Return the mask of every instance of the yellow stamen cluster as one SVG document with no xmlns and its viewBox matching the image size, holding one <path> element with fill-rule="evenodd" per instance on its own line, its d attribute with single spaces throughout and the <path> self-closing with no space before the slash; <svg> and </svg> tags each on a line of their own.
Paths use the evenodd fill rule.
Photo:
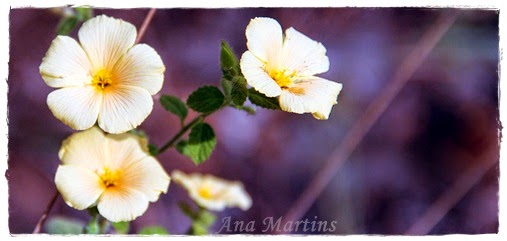
<svg viewBox="0 0 507 241">
<path fill-rule="evenodd" d="M 99 174 L 102 184 L 107 188 L 118 186 L 120 181 L 121 173 L 119 170 L 113 171 L 112 171 L 108 168 L 104 168 Z"/>
<path fill-rule="evenodd" d="M 208 185 L 204 185 L 199 188 L 198 191 L 199 196 L 200 196 L 205 199 L 209 199 L 213 198 L 214 194 L 213 196 L 212 188 Z"/>
<path fill-rule="evenodd" d="M 111 85 L 113 81 L 112 80 L 112 76 L 110 72 L 106 70 L 102 69 L 98 71 L 93 75 L 92 84 L 94 85 L 98 88 L 102 89 L 102 90 Z"/>
<path fill-rule="evenodd" d="M 289 88 L 293 83 L 292 79 L 291 78 L 295 76 L 296 73 L 295 72 L 291 73 L 287 73 L 287 70 L 280 70 L 274 69 L 270 71 L 269 72 L 269 76 L 274 80 L 275 80 L 278 85 L 282 88 Z"/>
</svg>

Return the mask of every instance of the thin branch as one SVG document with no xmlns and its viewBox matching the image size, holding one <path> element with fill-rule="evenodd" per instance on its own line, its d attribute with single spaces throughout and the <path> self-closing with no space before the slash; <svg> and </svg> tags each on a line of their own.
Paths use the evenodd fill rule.
<svg viewBox="0 0 507 241">
<path fill-rule="evenodd" d="M 157 155 L 161 154 L 161 153 L 170 148 L 174 146 L 179 139 L 191 128 L 200 121 L 201 121 L 208 115 L 204 114 L 201 114 L 196 117 L 190 122 L 187 125 L 183 126 L 181 130 L 172 138 L 166 143 L 158 150 Z"/>
<path fill-rule="evenodd" d="M 58 191 L 55 191 L 55 192 L 42 215 L 39 219 L 32 233 L 35 234 L 40 233 L 41 230 L 47 218 L 49 213 L 53 207 L 59 195 Z"/>
<path fill-rule="evenodd" d="M 136 39 L 135 44 L 138 44 L 143 37 L 156 11 L 156 8 L 151 8 L 147 15 L 146 16 L 144 21 L 139 31 L 138 35 Z"/>
<path fill-rule="evenodd" d="M 43 213 L 41 217 L 39 219 L 32 233 L 35 234 L 40 233 L 41 229 L 47 218 L 49 213 L 53 207 L 59 195 L 60 194 L 57 190 L 48 204 L 46 209 Z M 139 33 L 135 42 L 136 44 L 140 42 L 140 41 L 143 37 L 145 32 L 151 21 L 157 9 L 153 8 L 152 7 L 148 13 L 139 31 Z"/>
<path fill-rule="evenodd" d="M 479 159 L 479 164 L 474 165 L 471 167 L 458 178 L 455 181 L 452 186 L 445 191 L 428 209 L 406 232 L 405 235 L 424 235 L 429 233 L 438 223 L 465 195 L 473 187 L 478 183 L 487 172 L 489 170 L 494 167 L 498 160 L 497 157 L 497 148 L 492 147 Z"/>
<path fill-rule="evenodd" d="M 412 52 L 403 60 L 389 83 L 377 97 L 371 103 L 363 114 L 346 135 L 343 139 L 342 144 L 333 152 L 308 186 L 284 216 L 282 224 L 283 225 L 290 221 L 298 220 L 304 215 L 334 176 L 343 164 L 362 140 L 366 134 L 386 109 L 412 75 L 438 42 L 452 25 L 457 16 L 457 11 L 452 10 L 441 15 L 432 26 L 422 37 L 416 45 Z"/>
</svg>

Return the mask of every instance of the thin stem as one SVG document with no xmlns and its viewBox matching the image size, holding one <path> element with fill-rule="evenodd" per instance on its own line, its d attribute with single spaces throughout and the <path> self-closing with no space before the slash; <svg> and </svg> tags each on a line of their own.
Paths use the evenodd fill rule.
<svg viewBox="0 0 507 241">
<path fill-rule="evenodd" d="M 491 146 L 480 159 L 479 164 L 474 165 L 467 170 L 456 179 L 452 186 L 443 193 L 427 210 L 407 231 L 404 235 L 424 235 L 429 233 L 438 223 L 465 195 L 473 187 L 478 183 L 487 172 L 489 170 L 497 164 L 498 160 L 496 155 L 498 154 L 498 149 L 493 146 Z"/>
<path fill-rule="evenodd" d="M 138 44 L 143 37 L 156 11 L 156 8 L 151 8 L 147 15 L 146 16 L 144 21 L 139 31 L 138 35 L 136 39 L 135 44 Z"/>
<path fill-rule="evenodd" d="M 377 97 L 371 103 L 363 114 L 346 135 L 343 139 L 342 144 L 331 154 L 329 158 L 318 172 L 305 190 L 283 217 L 282 225 L 294 220 L 298 220 L 304 215 L 344 163 L 359 144 L 370 129 L 387 108 L 416 70 L 444 34 L 452 25 L 457 16 L 457 11 L 444 12 L 423 36 L 416 45 L 412 52 L 403 60 L 389 83 Z"/>
<path fill-rule="evenodd" d="M 179 139 L 190 129 L 196 124 L 200 121 L 202 121 L 208 114 L 201 114 L 196 117 L 190 122 L 187 125 L 183 126 L 181 130 L 172 138 L 166 143 L 158 150 L 157 155 L 161 154 L 161 153 L 170 148 L 174 146 Z"/>
<path fill-rule="evenodd" d="M 39 219 L 32 233 L 35 234 L 40 233 L 41 230 L 47 218 L 49 213 L 56 202 L 57 199 L 59 195 L 58 191 L 55 191 L 55 192 L 42 215 Z"/>
</svg>

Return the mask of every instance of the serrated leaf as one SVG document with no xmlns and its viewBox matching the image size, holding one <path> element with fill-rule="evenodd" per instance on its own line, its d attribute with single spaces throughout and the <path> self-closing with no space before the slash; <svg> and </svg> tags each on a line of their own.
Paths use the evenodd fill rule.
<svg viewBox="0 0 507 241">
<path fill-rule="evenodd" d="M 176 145 L 175 147 L 177 151 L 181 154 L 188 156 L 187 154 L 189 152 L 186 150 L 188 142 L 187 140 L 180 140 Z"/>
<path fill-rule="evenodd" d="M 251 102 L 256 105 L 263 108 L 275 110 L 278 110 L 282 108 L 280 108 L 278 98 L 274 97 L 268 97 L 252 88 L 248 89 L 248 97 Z"/>
<path fill-rule="evenodd" d="M 163 227 L 161 226 L 146 226 L 148 227 L 143 227 L 138 233 L 138 234 L 145 235 L 166 235 L 170 233 Z"/>
<path fill-rule="evenodd" d="M 220 58 L 221 68 L 224 75 L 227 79 L 229 79 L 241 73 L 240 71 L 239 62 L 235 54 L 230 46 L 227 42 L 223 41 L 222 40 L 221 47 Z"/>
<path fill-rule="evenodd" d="M 205 86 L 198 89 L 192 93 L 189 97 L 187 101 L 187 105 L 192 109 L 198 112 L 205 113 L 209 113 L 218 110 L 223 105 L 224 101 L 224 96 L 222 92 L 217 88 L 213 86 Z"/>
<path fill-rule="evenodd" d="M 194 126 L 191 130 L 189 136 L 189 140 L 184 150 L 183 154 L 189 156 L 196 165 L 197 165 L 207 160 L 211 154 L 216 144 L 216 138 L 213 130 L 211 126 L 205 123 L 199 123 Z"/>
<path fill-rule="evenodd" d="M 111 224 L 115 230 L 117 234 L 127 234 L 129 232 L 130 226 L 130 222 L 111 222 Z"/>
<path fill-rule="evenodd" d="M 178 98 L 174 96 L 168 95 L 162 95 L 160 99 L 160 102 L 163 107 L 168 111 L 178 116 L 182 121 L 185 119 L 188 114 L 188 110 L 184 102 L 182 101 Z"/>
<path fill-rule="evenodd" d="M 56 216 L 51 218 L 46 222 L 45 227 L 46 232 L 50 234 L 80 234 L 83 232 L 84 224 L 78 220 L 73 219 L 64 217 L 58 217 Z"/>
<path fill-rule="evenodd" d="M 248 91 L 246 84 L 246 80 L 243 77 L 239 76 L 235 76 L 232 82 L 231 97 L 231 99 L 236 106 L 242 106 L 246 100 L 247 99 Z"/>
<path fill-rule="evenodd" d="M 59 35 L 68 35 L 77 25 L 79 21 L 77 17 L 73 15 L 69 15 L 71 16 L 65 16 L 59 23 L 56 29 L 56 33 Z"/>
</svg>

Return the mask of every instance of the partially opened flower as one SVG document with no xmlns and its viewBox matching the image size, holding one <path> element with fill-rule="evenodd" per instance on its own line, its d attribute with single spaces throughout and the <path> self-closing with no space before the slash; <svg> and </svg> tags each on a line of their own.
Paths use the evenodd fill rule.
<svg viewBox="0 0 507 241">
<path fill-rule="evenodd" d="M 332 106 L 337 103 L 337 97 L 342 88 L 341 84 L 314 76 L 329 70 L 329 62 L 325 48 L 322 44 L 311 39 L 292 28 L 287 29 L 284 37 L 281 27 L 275 19 L 258 17 L 251 20 L 246 30 L 247 45 L 248 49 L 242 56 L 240 62 L 242 73 L 250 86 L 269 97 L 279 97 L 279 103 L 282 110 L 295 113 L 312 113 L 316 119 L 327 119 L 331 111 Z"/>
<path fill-rule="evenodd" d="M 221 211 L 228 207 L 238 207 L 244 210 L 251 208 L 252 201 L 250 197 L 246 192 L 241 182 L 235 181 L 229 181 L 210 175 L 203 175 L 195 173 L 188 175 L 178 170 L 175 170 L 170 174 L 175 182 L 183 186 L 188 192 L 191 198 L 200 206 L 213 211 Z"/>
<path fill-rule="evenodd" d="M 47 85 L 54 88 L 60 88 L 50 93 L 47 98 L 47 103 L 54 116 L 70 127 L 77 130 L 84 130 L 90 128 L 98 121 L 98 125 L 105 131 L 111 133 L 122 133 L 134 128 L 143 122 L 153 109 L 153 101 L 151 96 L 160 91 L 163 83 L 165 67 L 160 57 L 154 49 L 145 44 L 134 45 L 136 37 L 136 28 L 130 23 L 102 15 L 89 20 L 83 24 L 78 33 L 80 44 L 68 36 L 58 36 L 54 39 L 39 68 L 42 77 Z"/>
<path fill-rule="evenodd" d="M 138 136 L 127 133 L 117 135 L 105 134 L 96 126 L 85 131 L 79 132 L 72 135 L 64 141 L 59 153 L 61 164 L 58 168 L 55 177 L 56 187 L 68 205 L 79 210 L 85 209 L 96 205 L 100 214 L 111 222 L 128 221 L 133 220 L 144 213 L 148 207 L 149 202 L 157 201 L 161 193 L 166 193 L 170 182 L 170 178 L 156 159 L 148 154 L 142 146 Z"/>
</svg>

